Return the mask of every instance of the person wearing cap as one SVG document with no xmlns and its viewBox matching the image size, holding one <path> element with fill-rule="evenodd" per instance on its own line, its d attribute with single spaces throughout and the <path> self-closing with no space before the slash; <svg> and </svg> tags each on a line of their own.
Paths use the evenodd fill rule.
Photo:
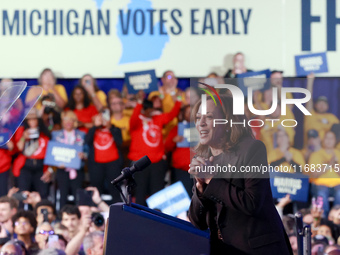
<svg viewBox="0 0 340 255">
<path fill-rule="evenodd" d="M 34 190 L 38 192 L 42 198 L 47 198 L 49 191 L 49 184 L 51 177 L 51 173 L 47 170 L 47 166 L 44 166 L 44 160 L 48 143 L 51 137 L 50 133 L 47 128 L 43 123 L 42 119 L 38 117 L 37 109 L 33 108 L 26 117 L 23 124 L 16 132 L 14 136 L 16 147 L 20 153 L 13 163 L 13 173 L 15 177 L 18 177 L 18 186 L 21 191 L 30 191 Z"/>
<path fill-rule="evenodd" d="M 307 167 L 310 169 L 309 173 L 311 185 L 311 192 L 314 197 L 322 196 L 323 200 L 323 205 L 324 215 L 328 215 L 329 209 L 329 205 L 328 198 L 333 192 L 334 198 L 333 205 L 340 205 L 340 165 L 339 167 L 340 159 L 340 151 L 335 149 L 336 141 L 335 135 L 332 131 L 328 131 L 324 136 L 321 149 L 311 154 L 308 163 Z M 317 169 L 322 168 L 318 171 L 312 171 L 312 168 Z"/>
<path fill-rule="evenodd" d="M 310 129 L 307 133 L 307 142 L 303 149 L 301 151 L 304 157 L 307 163 L 311 154 L 311 153 L 315 152 L 321 149 L 321 140 L 318 133 L 319 132 L 314 129 Z"/>
<path fill-rule="evenodd" d="M 318 132 L 322 141 L 326 132 L 330 130 L 333 125 L 339 123 L 339 119 L 333 114 L 328 112 L 329 108 L 329 104 L 327 96 L 319 96 L 314 102 L 314 106 L 312 100 L 306 103 L 306 109 L 313 115 L 305 116 L 304 124 L 305 144 L 307 140 L 307 133 L 309 129 L 314 129 Z M 314 80 L 315 79 L 314 74 L 309 74 L 307 81 L 307 88 L 311 93 L 311 98 L 313 98 L 313 94 Z"/>
<path fill-rule="evenodd" d="M 273 98 L 272 92 L 274 87 L 277 88 L 278 92 L 278 98 L 281 98 L 281 89 L 283 86 L 283 71 L 275 70 L 271 71 L 270 80 L 271 85 L 270 88 L 261 93 L 261 91 L 255 91 L 253 96 L 254 98 L 254 104 L 258 107 L 256 108 L 266 110 L 271 107 Z M 289 112 L 289 114 L 293 114 L 291 111 L 293 106 L 294 105 L 290 104 L 288 105 L 287 106 L 287 112 Z M 291 92 L 290 92 L 286 94 L 286 98 L 289 99 L 293 99 L 293 96 Z"/>
</svg>

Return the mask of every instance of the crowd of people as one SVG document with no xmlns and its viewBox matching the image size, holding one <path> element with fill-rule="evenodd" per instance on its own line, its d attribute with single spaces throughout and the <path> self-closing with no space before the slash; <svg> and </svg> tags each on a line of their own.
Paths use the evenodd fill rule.
<svg viewBox="0 0 340 255">
<path fill-rule="evenodd" d="M 89 74 L 84 75 L 69 96 L 62 84 L 58 84 L 52 69 L 44 69 L 40 75 L 37 86 L 42 88 L 42 95 L 13 137 L 5 146 L 0 148 L 0 239 L 2 246 L 1 254 L 55 254 L 103 254 L 103 235 L 104 225 L 97 226 L 93 217 L 99 213 L 109 212 L 108 204 L 102 200 L 101 195 L 110 193 L 111 197 L 109 204 L 122 201 L 121 195 L 110 183 L 124 167 L 130 166 L 146 154 L 151 159 L 151 165 L 144 170 L 135 174 L 137 185 L 133 195 L 136 203 L 146 205 L 146 198 L 162 189 L 168 184 L 181 181 L 191 198 L 193 181 L 188 172 L 191 159 L 189 147 L 178 147 L 177 144 L 185 139 L 179 132 L 178 124 L 184 122 L 189 124 L 191 109 L 200 98 L 203 91 L 190 86 L 183 91 L 177 87 L 178 81 L 173 71 L 165 71 L 158 90 L 146 95 L 143 90 L 135 94 L 129 94 L 125 86 L 122 91 L 113 88 L 106 94 L 98 87 L 95 79 Z M 340 152 L 339 133 L 339 117 L 329 112 L 329 103 L 327 97 L 319 96 L 314 101 L 310 100 L 305 106 L 313 115 L 304 117 L 304 149 L 294 148 L 295 129 L 290 127 L 283 127 L 279 121 L 259 127 L 252 127 L 253 135 L 266 145 L 268 161 L 272 166 L 316 164 L 326 165 L 329 170 L 339 168 Z M 300 210 L 303 214 L 305 223 L 312 224 L 315 249 L 328 251 L 332 248 L 340 250 L 340 206 L 340 179 L 336 171 L 310 173 L 310 198 L 317 198 L 308 204 L 294 203 L 294 210 L 288 205 L 292 202 L 289 195 L 276 202 L 294 250 L 296 251 L 296 235 L 292 226 L 293 219 L 287 214 Z M 43 165 L 49 141 L 82 146 L 83 151 L 77 155 L 81 160 L 81 166 L 78 170 L 61 165 L 55 166 Z M 273 71 L 270 78 L 271 86 L 264 92 L 254 91 L 253 101 L 255 109 L 268 110 L 271 106 L 273 88 L 277 88 L 280 95 L 283 84 L 283 71 Z M 251 71 L 245 65 L 244 55 L 238 52 L 233 59 L 233 68 L 229 70 L 223 78 L 212 72 L 208 77 L 221 81 L 225 78 L 235 78 L 239 74 Z M 280 104 L 270 116 L 256 116 L 250 112 L 245 104 L 247 119 L 295 119 L 292 107 L 287 105 L 287 115 L 282 117 Z M 78 189 L 87 189 L 91 191 L 94 206 L 77 204 L 69 200 L 69 194 L 76 198 Z M 309 74 L 306 85 L 313 95 L 314 74 Z M 34 100 L 34 92 L 28 91 L 24 104 Z M 55 249 L 61 250 L 65 253 L 53 253 Z M 57 200 L 59 212 L 56 211 L 55 202 Z M 293 98 L 294 94 L 288 94 L 286 98 Z M 334 197 L 334 201 L 330 204 L 329 197 Z"/>
</svg>

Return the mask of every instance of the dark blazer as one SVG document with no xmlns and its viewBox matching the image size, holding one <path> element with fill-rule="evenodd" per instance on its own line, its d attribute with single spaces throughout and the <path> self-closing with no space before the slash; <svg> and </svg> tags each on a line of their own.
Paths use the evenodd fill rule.
<svg viewBox="0 0 340 255">
<path fill-rule="evenodd" d="M 224 251 L 220 254 L 242 254 L 281 255 L 292 254 L 291 248 L 281 220 L 273 203 L 272 195 L 270 185 L 269 174 L 255 173 L 224 173 L 221 179 L 214 177 L 201 195 L 194 184 L 192 200 L 189 211 L 189 219 L 195 226 L 203 230 L 209 228 L 211 233 L 212 250 L 214 250 L 214 244 L 219 242 L 218 235 L 218 229 L 220 230 L 224 243 L 223 247 Z M 243 166 L 268 166 L 266 149 L 263 143 L 250 137 L 244 137 L 232 151 L 223 153 L 214 158 L 213 165 L 217 163 L 226 165 L 235 166 L 238 171 Z"/>
</svg>

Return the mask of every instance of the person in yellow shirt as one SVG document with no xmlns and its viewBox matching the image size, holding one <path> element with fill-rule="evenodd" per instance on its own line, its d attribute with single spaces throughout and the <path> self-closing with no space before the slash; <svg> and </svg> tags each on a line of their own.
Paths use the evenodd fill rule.
<svg viewBox="0 0 340 255">
<path fill-rule="evenodd" d="M 304 156 L 306 162 L 310 161 L 309 160 L 310 155 L 314 152 L 318 151 L 322 148 L 321 145 L 321 140 L 318 133 L 315 129 L 310 129 L 307 134 L 307 143 L 303 149 L 301 151 Z"/>
<path fill-rule="evenodd" d="M 304 128 L 306 133 L 309 129 L 314 129 L 318 131 L 321 138 L 323 138 L 325 133 L 326 132 L 332 128 L 333 124 L 335 124 L 339 123 L 339 119 L 333 114 L 327 112 L 329 108 L 329 105 L 327 97 L 323 96 L 321 96 L 316 99 L 314 106 L 314 107 L 315 108 L 310 111 L 312 115 L 310 116 L 305 116 Z"/>
<path fill-rule="evenodd" d="M 154 91 L 149 94 L 148 99 L 150 100 L 156 96 L 159 96 L 162 100 L 163 113 L 169 113 L 174 106 L 176 101 L 176 99 L 179 95 L 182 99 L 182 103 L 186 105 L 185 98 L 185 92 L 184 92 L 177 88 L 178 82 L 178 80 L 175 75 L 173 71 L 167 70 L 169 71 L 165 71 L 161 79 L 163 86 L 159 87 L 159 91 Z M 178 121 L 176 117 L 164 127 L 164 131 L 163 133 L 164 137 L 166 137 L 170 130 L 177 125 Z"/>
<path fill-rule="evenodd" d="M 306 142 L 306 135 L 309 129 L 313 129 L 317 130 L 322 140 L 326 132 L 330 130 L 333 125 L 339 123 L 339 119 L 333 114 L 328 112 L 329 108 L 329 104 L 327 96 L 319 96 L 315 101 L 311 100 L 306 103 L 306 109 L 313 115 L 305 116 L 304 121 L 305 144 Z M 313 98 L 313 94 L 314 82 L 315 78 L 314 74 L 307 75 L 307 88 L 311 93 L 311 98 Z"/>
<path fill-rule="evenodd" d="M 107 106 L 107 97 L 105 93 L 101 90 L 99 88 L 95 79 L 90 74 L 86 74 L 80 79 L 79 84 L 82 85 L 84 87 L 91 98 L 92 99 L 92 103 L 96 106 L 98 112 L 100 112 L 103 108 Z"/>
<path fill-rule="evenodd" d="M 328 131 L 324 136 L 323 142 L 322 144 L 323 148 L 316 152 L 312 153 L 309 159 L 308 166 L 310 170 L 314 167 L 320 171 L 310 171 L 311 192 L 314 197 L 321 196 L 323 199 L 323 204 L 324 214 L 328 216 L 329 208 L 328 198 L 333 192 L 334 200 L 334 205 L 340 204 L 340 167 L 339 163 L 340 157 L 340 151 L 335 149 L 336 141 L 336 136 L 332 131 Z"/>
<path fill-rule="evenodd" d="M 288 134 L 286 133 L 284 129 L 279 129 L 277 133 L 276 134 L 276 139 L 277 147 L 269 152 L 268 159 L 269 164 L 273 166 L 281 166 L 292 170 L 289 172 L 294 173 L 294 168 L 298 173 L 300 165 L 304 165 L 305 163 L 304 157 L 300 151 L 292 147 L 290 143 Z"/>
<path fill-rule="evenodd" d="M 130 136 L 129 129 L 130 116 L 125 114 L 124 113 L 124 103 L 122 97 L 115 96 L 117 97 L 111 97 L 109 103 L 110 108 L 111 112 L 111 124 L 121 129 L 122 134 L 123 142 L 129 142 L 131 138 Z"/>
<path fill-rule="evenodd" d="M 131 115 L 129 115 L 124 112 L 125 110 L 123 99 L 121 95 L 116 93 L 115 94 L 111 93 L 109 93 L 109 105 L 111 113 L 111 124 L 119 128 L 120 128 L 122 134 L 123 142 L 121 149 L 123 154 L 124 160 L 124 166 L 128 166 L 128 162 L 127 155 L 129 151 L 130 141 L 131 141 L 130 132 L 130 121 Z"/>
<path fill-rule="evenodd" d="M 275 138 L 276 134 L 280 128 L 283 128 L 287 134 L 289 138 L 289 141 L 293 146 L 294 142 L 295 131 L 294 127 L 284 127 L 281 125 L 283 120 L 288 119 L 295 119 L 294 115 L 293 114 L 289 108 L 287 106 L 287 114 L 285 115 L 281 115 L 281 105 L 279 102 L 276 109 L 268 118 L 267 116 L 268 121 L 264 120 L 264 126 L 261 128 L 260 132 L 261 134 L 260 139 L 265 145 L 268 153 L 276 147 L 275 145 L 276 141 Z M 277 121 L 269 121 L 273 119 Z"/>
<path fill-rule="evenodd" d="M 44 98 L 42 97 L 50 94 L 53 97 L 56 104 L 60 110 L 63 110 L 66 105 L 68 101 L 68 99 L 66 91 L 63 85 L 57 84 L 56 83 L 56 78 L 54 74 L 51 69 L 47 68 L 42 71 L 38 80 L 39 84 L 42 88 L 43 89 L 41 98 Z M 28 103 L 31 101 L 36 99 L 36 90 L 32 87 L 27 93 L 26 97 L 25 102 Z M 44 105 L 43 107 L 40 101 L 36 104 L 36 108 L 40 111 L 39 112 L 40 117 L 44 109 Z"/>
</svg>

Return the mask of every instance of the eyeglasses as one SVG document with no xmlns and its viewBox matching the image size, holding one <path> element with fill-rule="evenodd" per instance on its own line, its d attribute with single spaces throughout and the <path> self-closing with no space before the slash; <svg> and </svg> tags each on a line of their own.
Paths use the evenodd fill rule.
<svg viewBox="0 0 340 255">
<path fill-rule="evenodd" d="M 54 231 L 53 230 L 49 231 L 40 230 L 39 233 L 40 234 L 44 235 L 49 234 L 50 235 L 54 235 Z"/>
<path fill-rule="evenodd" d="M 30 224 L 28 221 L 16 221 L 15 224 L 15 226 L 23 225 L 24 226 Z"/>
</svg>

